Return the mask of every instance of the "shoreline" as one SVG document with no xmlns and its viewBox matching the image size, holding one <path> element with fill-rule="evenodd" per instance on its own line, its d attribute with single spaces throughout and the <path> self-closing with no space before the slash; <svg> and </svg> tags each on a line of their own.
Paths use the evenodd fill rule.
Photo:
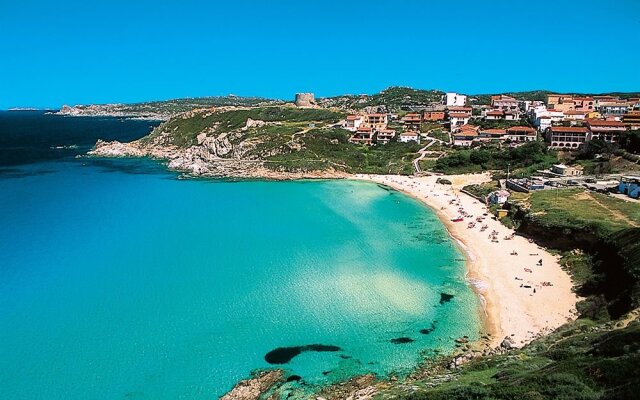
<svg viewBox="0 0 640 400">
<path fill-rule="evenodd" d="M 489 174 L 457 175 L 445 176 L 452 181 L 452 185 L 436 184 L 437 176 L 420 177 L 396 175 L 354 174 L 335 171 L 286 172 L 267 169 L 260 163 L 249 163 L 234 159 L 218 159 L 214 162 L 194 162 L 195 154 L 176 158 L 175 149 L 149 151 L 136 145 L 101 141 L 87 155 L 111 158 L 134 158 L 147 157 L 165 162 L 167 169 L 181 173 L 183 178 L 228 179 L 280 181 L 295 180 L 350 179 L 383 185 L 412 197 L 434 211 L 458 247 L 466 256 L 466 279 L 478 297 L 484 309 L 483 332 L 491 336 L 484 339 L 484 344 L 492 348 L 504 345 L 508 348 L 520 347 L 576 318 L 577 314 L 575 308 L 578 298 L 573 291 L 573 283 L 569 275 L 559 267 L 558 257 L 520 236 L 515 236 L 515 232 L 491 217 L 485 205 L 469 195 L 459 192 L 464 185 L 490 181 Z M 487 225 L 487 233 L 479 232 L 479 228 L 468 229 L 466 224 L 488 213 L 480 224 Z M 458 207 L 474 217 L 460 222 L 452 222 L 459 214 Z M 496 232 L 496 240 L 492 241 L 487 238 L 489 232 Z M 504 240 L 508 236 L 514 236 L 509 240 Z M 476 345 L 483 345 L 481 340 Z"/>
<path fill-rule="evenodd" d="M 575 304 L 579 299 L 572 290 L 573 284 L 569 275 L 559 267 L 558 257 L 522 237 L 516 236 L 507 241 L 503 239 L 515 232 L 487 215 L 482 223 L 488 225 L 487 233 L 480 232 L 478 227 L 467 229 L 467 223 L 487 212 L 486 206 L 470 196 L 459 192 L 464 185 L 490 180 L 487 174 L 447 176 L 454 185 L 436 184 L 437 176 L 413 177 L 394 175 L 355 174 L 351 179 L 377 183 L 399 191 L 419 201 L 434 211 L 457 246 L 466 256 L 466 271 L 465 278 L 478 297 L 485 314 L 482 318 L 484 331 L 489 335 L 490 347 L 494 348 L 502 345 L 506 339 L 508 347 L 520 347 L 576 318 Z M 462 222 L 453 222 L 459 213 L 458 206 L 474 216 Z M 492 242 L 487 234 L 493 230 L 497 231 L 498 243 Z M 544 286 L 541 282 L 551 282 L 553 286 Z M 537 260 L 542 260 L 542 266 L 537 265 Z M 519 255 L 510 255 L 515 250 Z"/>
<path fill-rule="evenodd" d="M 87 154 L 91 157 L 120 158 L 136 158 L 147 157 L 163 162 L 168 170 L 180 173 L 182 179 L 216 179 L 278 181 L 290 181 L 348 179 L 379 184 L 401 192 L 433 210 L 458 248 L 465 256 L 465 279 L 479 299 L 480 327 L 481 338 L 468 344 L 460 355 L 453 354 L 453 362 L 457 365 L 479 355 L 521 347 L 577 318 L 576 303 L 579 299 L 573 291 L 573 283 L 569 275 L 559 267 L 558 257 L 524 238 L 517 235 L 508 241 L 502 240 L 516 233 L 487 215 L 481 224 L 489 225 L 488 233 L 480 233 L 479 228 L 467 229 L 467 223 L 488 212 L 486 206 L 467 194 L 459 195 L 462 186 L 489 181 L 489 174 L 443 176 L 452 181 L 452 185 L 435 184 L 438 176 L 420 177 L 397 175 L 352 174 L 335 171 L 286 172 L 267 169 L 259 163 L 249 166 L 243 160 L 227 159 L 216 160 L 212 171 L 210 162 L 202 163 L 191 155 L 183 158 L 170 151 L 151 151 L 116 142 L 104 143 L 105 147 L 99 146 Z M 459 215 L 458 206 L 474 217 L 456 223 L 451 220 Z M 426 371 L 419 363 L 407 378 L 418 377 Z M 355 377 L 345 382 L 328 386 L 328 390 L 351 385 Z M 486 237 L 493 229 L 497 232 L 498 245 Z M 253 377 L 238 383 L 234 387 L 255 381 Z M 366 390 L 378 385 L 368 381 Z M 519 255 L 511 255 L 509 251 L 517 251 Z M 553 286 L 545 286 L 542 282 L 550 282 Z M 542 267 L 535 263 L 542 259 Z M 378 384 L 386 380 L 374 379 Z"/>
<path fill-rule="evenodd" d="M 482 335 L 488 335 L 490 339 L 485 341 L 490 348 L 494 348 L 500 346 L 502 339 L 500 339 L 502 333 L 496 325 L 496 314 L 489 311 L 491 304 L 491 297 L 481 289 L 487 288 L 486 282 L 479 277 L 479 272 L 477 268 L 477 257 L 465 242 L 463 237 L 458 236 L 452 232 L 453 222 L 440 210 L 427 200 L 399 185 L 387 182 L 381 182 L 377 179 L 385 177 L 385 175 L 356 174 L 352 179 L 360 181 L 373 182 L 383 185 L 400 192 L 416 200 L 426 206 L 435 213 L 438 218 L 443 225 L 449 237 L 458 249 L 465 257 L 465 280 L 478 298 L 480 303 L 482 314 L 480 319 Z M 475 344 L 482 344 L 483 340 L 479 339 Z"/>
</svg>

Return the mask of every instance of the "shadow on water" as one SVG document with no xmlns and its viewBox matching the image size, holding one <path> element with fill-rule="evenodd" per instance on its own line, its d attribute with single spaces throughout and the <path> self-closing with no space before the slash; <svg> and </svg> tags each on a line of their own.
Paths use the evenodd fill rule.
<svg viewBox="0 0 640 400">
<path fill-rule="evenodd" d="M 177 179 L 179 174 L 168 170 L 162 162 L 145 158 L 100 158 L 88 157 L 76 160 L 82 163 L 83 166 L 96 168 L 99 173 L 122 173 L 138 175 L 163 175 L 168 179 Z"/>
<path fill-rule="evenodd" d="M 0 168 L 0 180 L 11 179 L 17 179 L 38 176 L 50 174 L 57 172 L 51 169 L 33 169 L 11 168 Z"/>
<path fill-rule="evenodd" d="M 269 364 L 285 364 L 303 352 L 315 351 L 313 352 L 337 352 L 343 350 L 337 346 L 317 344 L 312 344 L 312 345 L 285 347 L 279 347 L 267 353 L 264 358 Z"/>
</svg>

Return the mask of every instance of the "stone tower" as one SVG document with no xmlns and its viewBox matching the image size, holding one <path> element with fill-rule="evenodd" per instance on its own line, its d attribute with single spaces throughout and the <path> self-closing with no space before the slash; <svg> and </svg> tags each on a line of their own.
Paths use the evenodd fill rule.
<svg viewBox="0 0 640 400">
<path fill-rule="evenodd" d="M 313 93 L 296 93 L 295 98 L 295 105 L 298 107 L 308 108 L 311 107 L 316 107 L 317 105 L 315 101 L 315 98 Z"/>
</svg>

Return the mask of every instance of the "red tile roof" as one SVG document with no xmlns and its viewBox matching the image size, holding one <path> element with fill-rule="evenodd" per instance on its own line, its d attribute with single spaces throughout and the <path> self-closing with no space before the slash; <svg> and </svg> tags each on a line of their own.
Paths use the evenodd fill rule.
<svg viewBox="0 0 640 400">
<path fill-rule="evenodd" d="M 550 127 L 552 132 L 557 132 L 561 133 L 564 132 L 587 133 L 587 128 L 585 127 L 569 127 L 559 126 Z"/>
<path fill-rule="evenodd" d="M 619 121 L 609 121 L 603 120 L 587 119 L 587 124 L 590 126 L 596 126 L 617 127 L 624 127 L 623 123 Z"/>
<path fill-rule="evenodd" d="M 465 118 L 470 117 L 470 115 L 466 113 L 450 113 L 450 117 L 459 118 Z"/>
<path fill-rule="evenodd" d="M 482 131 L 481 132 L 481 133 L 490 134 L 506 134 L 506 130 L 504 129 L 487 129 Z"/>
<path fill-rule="evenodd" d="M 534 133 L 535 133 L 535 129 L 531 128 L 532 127 L 520 126 L 515 126 L 507 129 L 507 132 L 527 132 L 527 134 Z"/>
<path fill-rule="evenodd" d="M 448 107 L 449 111 L 472 111 L 472 108 L 470 107 L 455 106 L 451 107 Z"/>
</svg>

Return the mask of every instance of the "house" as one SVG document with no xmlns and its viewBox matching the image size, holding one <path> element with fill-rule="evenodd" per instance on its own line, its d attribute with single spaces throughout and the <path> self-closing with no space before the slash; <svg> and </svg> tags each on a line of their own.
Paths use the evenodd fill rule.
<svg viewBox="0 0 640 400">
<path fill-rule="evenodd" d="M 373 143 L 374 130 L 372 128 L 360 126 L 354 134 L 353 134 L 349 140 L 351 143 L 358 144 L 372 145 Z"/>
<path fill-rule="evenodd" d="M 504 119 L 509 121 L 518 120 L 520 117 L 520 115 L 518 111 L 506 111 L 504 114 Z"/>
<path fill-rule="evenodd" d="M 463 95 L 453 92 L 447 92 L 443 97 L 443 104 L 447 106 L 463 106 L 466 104 L 467 96 Z"/>
<path fill-rule="evenodd" d="M 404 130 L 407 131 L 419 131 L 422 122 L 422 118 L 421 114 L 415 113 L 408 113 L 402 118 L 402 122 L 404 126 Z"/>
<path fill-rule="evenodd" d="M 388 122 L 388 114 L 373 113 L 371 114 L 365 114 L 363 124 L 363 126 L 376 130 L 386 129 Z"/>
<path fill-rule="evenodd" d="M 504 129 L 486 129 L 479 132 L 479 136 L 481 140 L 497 140 L 501 141 L 506 140 L 506 135 L 507 131 Z"/>
<path fill-rule="evenodd" d="M 535 129 L 529 127 L 523 126 L 515 126 L 506 129 L 506 138 L 514 142 L 522 142 L 535 141 L 537 138 L 537 134 Z"/>
<path fill-rule="evenodd" d="M 505 113 L 504 111 L 500 110 L 491 110 L 486 112 L 485 117 L 486 120 L 500 120 L 504 119 Z"/>
<path fill-rule="evenodd" d="M 580 121 L 584 121 L 586 118 L 588 113 L 587 111 L 569 110 L 564 112 L 565 116 L 565 119 L 570 121 L 573 122 Z"/>
<path fill-rule="evenodd" d="M 597 111 L 591 111 L 593 112 L 589 112 L 585 115 L 585 119 L 603 119 L 602 115 Z"/>
<path fill-rule="evenodd" d="M 572 110 L 577 111 L 584 111 L 589 112 L 596 109 L 596 99 L 593 97 L 577 96 L 562 94 L 550 94 L 547 98 L 547 102 L 549 109 L 559 110 L 564 112 Z"/>
<path fill-rule="evenodd" d="M 617 190 L 621 193 L 626 194 L 631 197 L 636 199 L 640 198 L 640 176 L 622 176 Z"/>
<path fill-rule="evenodd" d="M 363 117 L 358 115 L 348 115 L 343 126 L 345 129 L 354 132 L 359 128 L 363 121 Z"/>
<path fill-rule="evenodd" d="M 547 105 L 549 109 L 557 110 L 562 112 L 570 110 L 574 108 L 573 96 L 569 95 L 557 94 L 549 94 L 547 97 Z"/>
<path fill-rule="evenodd" d="M 527 101 L 529 100 L 520 102 L 521 106 L 525 111 L 526 112 L 528 112 L 534 108 L 542 106 L 546 108 L 544 104 L 544 102 L 535 100 L 536 101 Z"/>
<path fill-rule="evenodd" d="M 541 131 L 545 131 L 555 122 L 559 122 L 564 120 L 565 116 L 564 112 L 559 110 L 549 109 L 543 106 L 540 106 L 535 108 L 530 112 L 530 116 L 533 121 L 533 125 Z"/>
<path fill-rule="evenodd" d="M 467 125 L 471 117 L 468 115 L 464 113 L 450 113 L 449 115 L 450 125 L 450 129 L 452 133 L 456 128 L 458 128 L 464 125 Z"/>
<path fill-rule="evenodd" d="M 447 109 L 449 113 L 458 113 L 465 114 L 470 117 L 472 116 L 472 107 L 452 106 L 453 107 L 448 107 Z"/>
<path fill-rule="evenodd" d="M 626 131 L 626 127 L 624 123 L 620 121 L 608 120 L 596 120 L 588 119 L 586 122 L 586 126 L 589 131 L 589 138 L 592 139 L 598 138 L 610 143 L 618 143 L 623 135 Z"/>
<path fill-rule="evenodd" d="M 420 136 L 418 132 L 416 131 L 404 131 L 406 132 L 402 132 L 399 136 L 399 142 L 405 143 L 412 142 L 420 143 Z"/>
<path fill-rule="evenodd" d="M 582 111 L 589 112 L 595 110 L 595 99 L 592 97 L 573 97 L 573 110 L 578 111 Z"/>
<path fill-rule="evenodd" d="M 575 167 L 570 167 L 563 164 L 552 165 L 551 172 L 554 174 L 562 176 L 578 176 L 583 174 L 583 170 L 581 168 Z"/>
<path fill-rule="evenodd" d="M 464 125 L 457 128 L 453 133 L 454 146 L 459 146 L 470 147 L 473 143 L 475 141 L 479 139 L 479 127 L 471 125 Z"/>
<path fill-rule="evenodd" d="M 627 129 L 634 130 L 639 130 L 640 128 L 640 111 L 631 111 L 622 116 L 622 121 L 627 128 Z"/>
<path fill-rule="evenodd" d="M 550 116 L 541 116 L 539 117 L 533 121 L 533 125 L 537 127 L 541 131 L 545 131 L 552 126 L 552 120 Z"/>
<path fill-rule="evenodd" d="M 422 117 L 424 121 L 444 121 L 445 117 L 445 112 L 443 111 L 424 111 L 423 115 Z"/>
<path fill-rule="evenodd" d="M 509 96 L 503 95 L 498 95 L 496 96 L 491 96 L 491 107 L 493 110 L 512 111 L 519 111 L 518 101 L 514 98 Z"/>
<path fill-rule="evenodd" d="M 376 143 L 381 144 L 386 144 L 390 142 L 395 136 L 396 135 L 396 131 L 392 129 L 383 129 L 378 131 L 377 132 L 376 139 Z"/>
<path fill-rule="evenodd" d="M 575 126 L 571 127 L 557 126 L 553 126 L 549 128 L 548 139 L 551 148 L 565 149 L 570 150 L 576 150 L 584 144 L 589 138 L 589 133 L 587 127 L 579 127 Z"/>
<path fill-rule="evenodd" d="M 630 106 L 628 101 L 615 98 L 616 99 L 606 99 L 598 101 L 597 111 L 604 116 L 620 116 L 627 113 L 629 110 Z"/>
<path fill-rule="evenodd" d="M 488 203 L 491 204 L 501 204 L 499 205 L 506 203 L 510 195 L 510 192 L 506 190 L 499 190 L 491 192 L 487 198 Z"/>
</svg>

